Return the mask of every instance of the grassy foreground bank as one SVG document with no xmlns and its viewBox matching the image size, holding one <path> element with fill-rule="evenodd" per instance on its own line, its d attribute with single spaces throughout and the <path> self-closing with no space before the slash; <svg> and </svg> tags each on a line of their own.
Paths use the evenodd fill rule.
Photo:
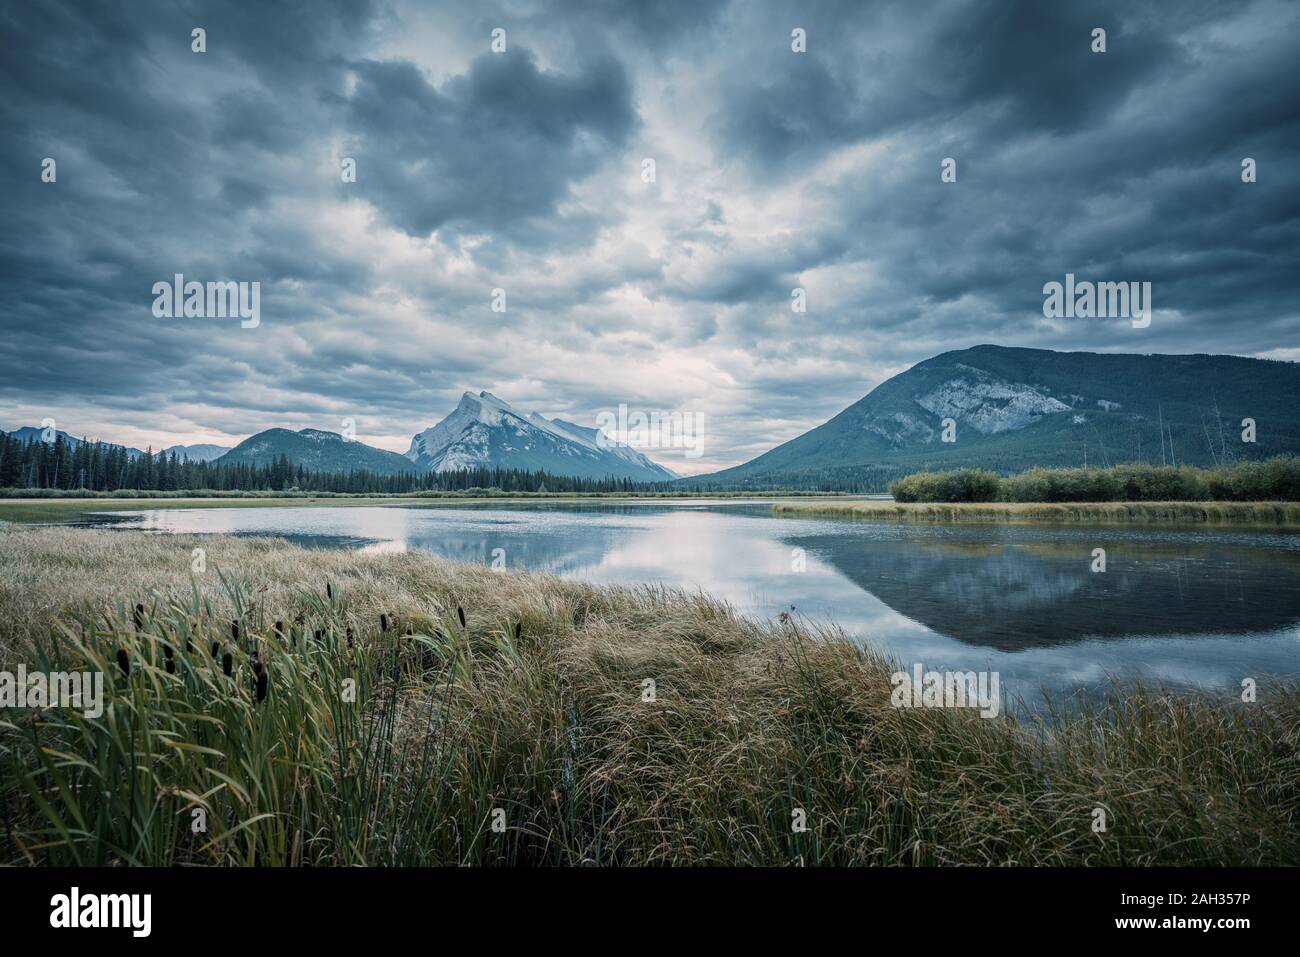
<svg viewBox="0 0 1300 957">
<path fill-rule="evenodd" d="M 772 504 L 773 513 L 790 516 L 929 522 L 967 522 L 986 523 L 1009 522 L 1213 524 L 1300 527 L 1300 502 L 1080 502 L 1058 503 L 1033 502 L 941 503 L 848 500 L 844 501 L 788 502 Z"/>
<path fill-rule="evenodd" d="M 1296 686 L 1262 687 L 1258 704 L 1136 692 L 1073 715 L 1020 723 L 952 709 L 898 710 L 890 706 L 890 664 L 831 633 L 810 633 L 795 620 L 759 625 L 704 597 L 659 590 L 604 589 L 537 576 L 503 574 L 420 555 L 360 556 L 247 538 L 149 536 L 72 528 L 0 528 L 0 645 L 5 665 L 101 669 L 115 707 L 96 720 L 65 711 L 0 711 L 0 863 L 157 864 L 1295 864 L 1300 858 L 1300 698 Z M 191 577 L 194 547 L 206 548 L 206 572 Z M 1107 830 L 1093 832 L 1096 808 L 1105 809 Z"/>
</svg>

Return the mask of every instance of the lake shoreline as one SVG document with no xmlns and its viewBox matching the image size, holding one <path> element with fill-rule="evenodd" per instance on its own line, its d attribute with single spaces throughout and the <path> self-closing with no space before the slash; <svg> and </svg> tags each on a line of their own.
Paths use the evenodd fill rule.
<svg viewBox="0 0 1300 957">
<path fill-rule="evenodd" d="M 904 503 L 880 500 L 864 501 L 774 503 L 773 513 L 782 517 L 803 517 L 853 520 L 949 523 L 1181 524 L 1207 526 L 1259 526 L 1300 528 L 1300 502 L 1116 502 L 1094 503 Z"/>
<path fill-rule="evenodd" d="M 344 507 L 376 506 L 406 508 L 419 507 L 510 506 L 546 504 L 667 504 L 716 500 L 734 503 L 748 502 L 765 503 L 788 498 L 834 501 L 844 496 L 833 493 L 816 494 L 784 492 L 779 493 L 640 495 L 545 493 L 493 496 L 447 495 L 303 495 L 251 494 L 244 496 L 179 496 L 147 495 L 118 497 L 80 496 L 41 496 L 0 498 L 0 521 L 17 524 L 74 521 L 81 515 L 109 511 L 136 511 L 150 509 L 198 509 L 337 506 Z"/>
<path fill-rule="evenodd" d="M 666 505 L 720 501 L 730 504 L 768 504 L 778 517 L 940 523 L 1001 523 L 1148 524 L 1300 528 L 1300 503 L 1197 501 L 1066 503 L 900 503 L 888 498 L 838 494 L 757 493 L 681 495 L 529 494 L 516 496 L 376 496 L 354 495 L 322 496 L 173 497 L 153 496 L 110 498 L 89 497 L 27 498 L 0 498 L 0 523 L 70 523 L 93 513 L 163 509 L 203 509 L 293 507 L 383 507 L 406 508 L 437 507 L 511 508 L 523 505 L 608 504 Z"/>
<path fill-rule="evenodd" d="M 418 553 L 370 556 L 226 536 L 130 536 L 86 529 L 13 527 L 0 531 L 0 640 L 46 635 L 55 618 L 92 631 L 90 665 L 107 673 L 110 695 L 131 695 L 132 703 L 88 724 L 55 711 L 42 716 L 46 745 L 89 760 L 63 768 L 92 834 L 71 837 L 58 795 L 43 775 L 29 779 L 47 798 L 44 812 L 17 785 L 37 758 L 18 749 L 3 753 L 15 828 L 0 840 L 0 864 L 697 864 L 1252 865 L 1293 863 L 1300 855 L 1300 797 L 1293 744 L 1300 731 L 1300 684 L 1261 685 L 1258 705 L 1229 696 L 1136 689 L 1068 715 L 983 718 L 973 708 L 896 707 L 890 661 L 796 617 L 765 623 L 749 620 L 708 596 L 661 588 L 615 588 L 532 574 L 503 573 Z M 201 795 L 214 832 L 199 846 L 184 827 L 134 832 L 121 807 L 147 793 L 152 821 L 188 820 L 194 795 Z M 138 779 L 124 766 L 98 770 L 97 761 L 132 763 L 113 742 L 159 734 L 207 750 L 162 749 Z M 361 707 L 340 707 L 337 683 L 356 679 Z M 210 640 L 230 653 L 230 678 L 207 652 Z M 192 712 L 220 719 L 223 735 L 207 734 Z M 191 548 L 202 540 L 206 571 L 193 574 Z M 264 701 L 258 701 L 257 667 L 270 672 Z M 347 784 L 371 774 L 376 792 Z M 31 735 L 0 728 L 9 745 Z M 504 833 L 487 827 L 501 808 Z M 238 788 L 211 785 L 231 774 Z"/>
</svg>

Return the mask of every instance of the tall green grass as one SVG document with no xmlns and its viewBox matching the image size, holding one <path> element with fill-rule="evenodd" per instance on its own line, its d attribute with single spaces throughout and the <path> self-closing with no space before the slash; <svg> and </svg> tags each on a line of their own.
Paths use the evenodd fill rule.
<svg viewBox="0 0 1300 957">
<path fill-rule="evenodd" d="M 359 625 L 333 587 L 329 597 L 305 593 L 298 620 L 271 625 L 254 612 L 232 581 L 236 621 L 218 620 L 201 596 L 157 600 L 137 613 L 126 605 L 98 619 L 87 617 L 62 625 L 29 668 L 42 671 L 92 670 L 104 673 L 111 709 L 96 719 L 74 710 L 50 710 L 5 723 L 0 765 L 29 826 L 7 831 L 14 848 L 26 861 L 70 865 L 510 863 L 528 842 L 526 830 L 517 829 L 489 849 L 485 834 L 465 822 L 486 821 L 492 796 L 477 786 L 502 780 L 495 771 L 503 755 L 477 751 L 450 720 L 449 702 L 459 686 L 473 686 L 475 671 L 514 666 L 509 632 L 477 634 L 472 643 L 465 630 L 409 621 L 386 642 L 358 640 Z M 475 786 L 450 787 L 460 777 Z M 384 617 L 389 630 L 404 623 Z"/>
<path fill-rule="evenodd" d="M 433 613 L 398 608 L 375 615 L 351 582 L 305 582 L 278 628 L 248 583 L 229 578 L 222 608 L 198 589 L 66 616 L 32 654 L 33 670 L 102 670 L 112 708 L 96 720 L 71 711 L 5 712 L 0 727 L 0 793 L 5 811 L 0 860 L 41 865 L 1002 864 L 1285 864 L 1300 861 L 1300 698 L 1294 685 L 1262 688 L 1259 705 L 1127 688 L 1083 708 L 992 720 L 954 710 L 896 710 L 889 705 L 891 663 L 833 633 L 811 632 L 794 619 L 761 626 L 708 599 L 665 590 L 602 589 L 469 571 L 431 584 Z M 1107 810 L 1108 831 L 1091 830 L 1097 807 Z M 806 814 L 807 832 L 792 828 L 796 810 Z M 645 678 L 655 680 L 654 701 L 643 700 Z M 207 830 L 194 833 L 195 809 L 206 817 Z M 269 679 L 259 701 L 256 668 Z M 492 829 L 499 808 L 506 830 Z"/>
</svg>

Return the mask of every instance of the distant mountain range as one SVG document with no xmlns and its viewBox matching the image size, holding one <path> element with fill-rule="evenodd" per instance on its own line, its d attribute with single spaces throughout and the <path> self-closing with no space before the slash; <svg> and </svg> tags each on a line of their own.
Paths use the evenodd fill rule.
<svg viewBox="0 0 1300 957">
<path fill-rule="evenodd" d="M 175 453 L 179 459 L 187 458 L 193 462 L 203 462 L 212 460 L 229 451 L 228 447 L 206 444 L 174 445 L 162 450 L 168 455 Z M 7 434 L 25 443 L 43 440 L 44 428 L 28 426 L 17 429 Z M 85 440 L 77 438 L 59 429 L 54 436 L 61 436 L 68 447 L 74 449 L 81 445 Z M 134 458 L 145 454 L 142 450 L 131 447 L 124 447 L 129 457 Z M 115 443 L 106 442 L 102 444 L 112 447 L 122 447 Z"/>
<path fill-rule="evenodd" d="M 501 466 L 568 476 L 599 479 L 610 476 L 641 481 L 665 481 L 678 477 L 670 470 L 657 464 L 628 446 L 599 441 L 600 430 L 583 427 L 560 419 L 549 420 L 536 412 L 526 415 L 485 390 L 477 395 L 465 391 L 456 409 L 436 425 L 414 436 L 406 456 L 419 471 L 444 472 L 468 468 Z"/>
<path fill-rule="evenodd" d="M 40 427 L 27 426 L 6 433 L 24 443 L 42 441 L 45 430 Z M 70 449 L 75 449 L 87 441 L 92 443 L 96 440 L 85 440 L 77 438 L 61 430 L 56 430 L 50 441 L 54 441 L 56 437 L 61 437 Z M 125 447 L 128 456 L 134 458 L 143 455 L 143 451 L 135 448 Z M 113 447 L 123 447 L 115 443 L 101 443 Z"/>
<path fill-rule="evenodd" d="M 176 445 L 164 450 L 190 459 L 222 465 L 270 465 L 285 457 L 292 463 L 319 472 L 343 472 L 365 470 L 383 475 L 451 471 L 472 468 L 498 468 L 548 472 L 555 475 L 599 479 L 610 477 L 640 481 L 670 481 L 678 476 L 628 446 L 602 440 L 600 432 L 559 418 L 549 419 L 536 412 L 526 415 L 488 392 L 465 393 L 454 410 L 437 424 L 415 435 L 406 456 L 351 440 L 338 433 L 308 428 L 298 431 L 276 428 L 259 432 L 230 449 L 214 445 Z M 12 433 L 23 442 L 41 441 L 43 429 L 27 426 Z M 66 433 L 59 433 L 74 448 L 81 442 Z M 132 457 L 145 454 L 137 449 L 127 449 Z"/>
<path fill-rule="evenodd" d="M 1204 465 L 1300 452 L 1300 364 L 1220 355 L 1160 355 L 1073 353 L 983 345 L 934 356 L 891 378 L 827 422 L 739 466 L 708 475 L 679 479 L 679 487 L 881 488 L 892 478 L 910 471 L 975 467 L 1011 472 L 1034 466 L 1110 465 L 1135 461 Z M 293 464 L 324 472 L 366 470 L 384 475 L 479 468 L 510 468 L 586 478 L 662 482 L 677 480 L 676 474 L 629 447 L 602 440 L 598 430 L 536 413 L 525 414 L 487 391 L 464 394 L 454 410 L 435 425 L 415 435 L 405 455 L 374 448 L 330 431 L 269 429 L 228 450 L 212 445 L 173 446 L 169 449 L 196 461 L 267 466 L 286 456 Z M 42 429 L 30 426 L 10 433 L 24 441 L 40 441 Z M 1256 442 L 1241 441 L 1245 419 L 1254 421 Z M 82 441 L 60 431 L 70 447 Z"/>
<path fill-rule="evenodd" d="M 214 461 L 218 464 L 270 465 L 285 455 L 292 463 L 317 471 L 349 472 L 362 469 L 384 475 L 452 471 L 473 468 L 509 468 L 588 478 L 624 478 L 640 481 L 666 481 L 677 476 L 629 447 L 599 441 L 599 431 L 559 419 L 549 420 L 536 412 L 526 415 L 488 392 L 465 393 L 456 408 L 439 423 L 415 435 L 405 456 L 349 440 L 337 433 L 311 429 L 300 430 L 272 429 L 254 435 Z"/>
<path fill-rule="evenodd" d="M 684 481 L 745 486 L 784 485 L 806 487 L 860 477 L 877 482 L 908 471 L 973 467 L 1015 472 L 1033 466 L 1109 465 L 1132 461 L 1209 465 L 1218 461 L 1300 453 L 1300 364 L 1231 356 L 1102 354 L 981 345 L 932 357 L 891 378 L 827 422 L 742 465 Z M 1256 443 L 1242 442 L 1243 418 L 1256 422 Z M 945 419 L 951 420 L 953 442 L 944 441 Z"/>
</svg>

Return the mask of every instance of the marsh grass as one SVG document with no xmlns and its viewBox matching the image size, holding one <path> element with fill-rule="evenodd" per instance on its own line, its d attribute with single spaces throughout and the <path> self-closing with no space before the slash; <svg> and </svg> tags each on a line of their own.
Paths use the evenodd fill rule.
<svg viewBox="0 0 1300 957">
<path fill-rule="evenodd" d="M 55 604 L 14 637 L 30 669 L 102 669 L 113 709 L 96 720 L 65 710 L 0 712 L 0 788 L 5 814 L 0 861 L 35 864 L 387 865 L 421 864 L 1285 864 L 1300 861 L 1300 709 L 1295 685 L 1261 687 L 1259 705 L 1133 688 L 1031 719 L 981 719 L 974 712 L 890 708 L 890 662 L 828 630 L 812 630 L 796 619 L 756 624 L 708 597 L 660 589 L 604 589 L 537 576 L 507 575 L 421 556 L 363 556 L 220 538 L 205 539 L 211 573 L 187 582 L 189 540 L 47 528 L 0 532 L 0 616 L 14 613 L 24 570 L 41 570 L 32 587 Z M 107 571 L 122 548 L 133 560 L 116 583 Z M 1108 831 L 1090 830 L 1097 806 L 1107 810 Z M 209 649 L 215 644 L 233 660 L 229 677 Z M 791 829 L 795 809 L 806 812 L 807 832 Z M 646 677 L 656 681 L 655 701 L 641 700 Z M 504 810 L 505 832 L 493 831 L 493 809 Z M 206 816 L 207 831 L 193 833 L 194 810 Z M 129 658 L 129 676 L 114 661 L 118 649 Z M 266 676 L 266 695 L 258 701 L 258 666 Z"/>
<path fill-rule="evenodd" d="M 1300 527 L 1300 502 L 1218 502 L 1214 501 L 1106 502 L 964 502 L 954 503 L 860 500 L 839 502 L 804 502 L 776 503 L 771 507 L 775 514 L 790 516 L 956 523 L 964 522 L 993 523 L 1041 522 L 1123 524 L 1133 523 L 1254 525 Z"/>
</svg>

